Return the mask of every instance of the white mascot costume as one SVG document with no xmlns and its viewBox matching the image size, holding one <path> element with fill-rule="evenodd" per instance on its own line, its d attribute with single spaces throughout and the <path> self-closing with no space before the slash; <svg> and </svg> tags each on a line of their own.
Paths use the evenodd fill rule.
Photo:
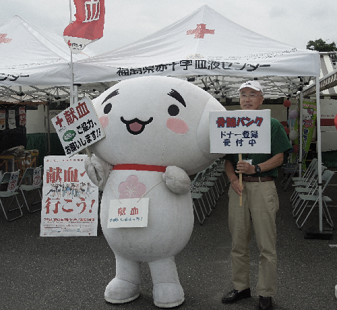
<svg viewBox="0 0 337 310">
<path fill-rule="evenodd" d="M 105 131 L 106 137 L 95 144 L 90 148 L 94 155 L 86 159 L 86 169 L 90 179 L 103 190 L 101 205 L 101 224 L 104 235 L 116 257 L 116 275 L 107 286 L 104 295 L 106 301 L 112 303 L 127 303 L 137 298 L 140 293 L 141 276 L 140 262 L 148 262 L 152 277 L 154 305 L 161 308 L 176 307 L 184 302 L 184 292 L 180 284 L 175 263 L 175 255 L 183 249 L 189 240 L 192 232 L 194 221 L 189 175 L 194 174 L 210 165 L 220 155 L 210 154 L 209 123 L 209 112 L 213 110 L 225 110 L 223 106 L 208 93 L 193 84 L 176 78 L 162 77 L 141 77 L 120 82 L 106 91 L 94 100 L 95 110 Z M 149 198 L 147 227 L 117 228 L 107 228 L 111 200 L 121 201 L 128 198 Z"/>
</svg>

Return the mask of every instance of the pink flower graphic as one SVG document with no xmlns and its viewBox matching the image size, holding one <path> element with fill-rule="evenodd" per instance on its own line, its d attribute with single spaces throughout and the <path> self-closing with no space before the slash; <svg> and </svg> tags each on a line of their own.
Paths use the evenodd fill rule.
<svg viewBox="0 0 337 310">
<path fill-rule="evenodd" d="M 123 182 L 119 185 L 118 190 L 120 194 L 119 199 L 137 198 L 141 198 L 146 192 L 146 187 L 144 184 L 140 183 L 137 176 L 132 175 L 127 178 L 126 182 Z"/>
<path fill-rule="evenodd" d="M 12 39 L 6 38 L 7 34 L 0 34 L 0 44 L 3 43 L 9 43 L 13 40 Z"/>
</svg>

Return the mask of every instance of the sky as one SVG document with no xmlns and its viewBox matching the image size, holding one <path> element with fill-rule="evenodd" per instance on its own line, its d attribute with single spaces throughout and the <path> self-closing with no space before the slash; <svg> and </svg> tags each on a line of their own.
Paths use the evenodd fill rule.
<svg viewBox="0 0 337 310">
<path fill-rule="evenodd" d="M 106 13 L 105 17 L 104 36 L 100 40 L 90 44 L 89 48 L 98 55 L 132 43 L 166 27 L 190 14 L 202 6 L 206 4 L 228 19 L 255 32 L 270 38 L 304 50 L 309 40 L 316 40 L 321 38 L 328 43 L 337 42 L 337 1 L 333 0 L 324 2 L 316 0 L 222 0 L 105 0 Z M 51 32 L 62 36 L 64 28 L 70 23 L 70 15 L 69 0 L 0 0 L 0 24 L 7 22 L 14 16 L 18 15 L 34 28 Z M 75 7 L 72 3 L 72 15 L 75 15 Z"/>
</svg>

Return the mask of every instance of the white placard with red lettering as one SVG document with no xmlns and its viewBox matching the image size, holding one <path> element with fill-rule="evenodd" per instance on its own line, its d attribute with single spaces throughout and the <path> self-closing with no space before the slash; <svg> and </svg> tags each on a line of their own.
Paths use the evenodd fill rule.
<svg viewBox="0 0 337 310">
<path fill-rule="evenodd" d="M 96 113 L 90 98 L 85 97 L 59 114 L 51 120 L 54 127 L 58 135 L 66 155 L 70 157 L 105 137 L 105 134 Z"/>
<path fill-rule="evenodd" d="M 35 186 L 39 186 L 41 184 L 42 180 L 42 171 L 41 167 L 38 167 L 34 169 L 33 174 L 33 185 Z"/>
<path fill-rule="evenodd" d="M 246 110 L 224 111 L 214 111 L 210 112 L 210 147 L 211 153 L 228 154 L 245 154 L 262 153 L 267 154 L 271 153 L 271 133 L 270 110 L 266 109 L 267 110 Z"/>
<path fill-rule="evenodd" d="M 97 236 L 98 214 L 98 187 L 91 182 L 86 172 L 84 162 L 87 155 L 75 155 L 70 158 L 66 156 L 45 156 L 44 161 L 43 190 L 43 195 L 41 215 L 41 225 L 40 236 L 50 237 L 55 236 Z"/>
<path fill-rule="evenodd" d="M 107 227 L 109 228 L 132 227 L 147 227 L 148 221 L 148 216 L 149 198 L 135 198 L 131 199 L 119 199 L 111 200 L 110 202 L 109 217 Z"/>
<path fill-rule="evenodd" d="M 12 192 L 16 190 L 18 182 L 19 176 L 19 171 L 15 172 L 11 173 L 11 174 L 8 184 L 7 191 Z"/>
</svg>

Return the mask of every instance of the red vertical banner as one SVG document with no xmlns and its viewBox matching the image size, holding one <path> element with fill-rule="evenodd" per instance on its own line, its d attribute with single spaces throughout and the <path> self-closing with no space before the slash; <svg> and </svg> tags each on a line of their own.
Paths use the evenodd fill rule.
<svg viewBox="0 0 337 310">
<path fill-rule="evenodd" d="M 63 35 L 65 40 L 74 53 L 78 53 L 82 51 L 86 45 L 101 38 L 103 36 L 104 24 L 105 7 L 104 0 L 73 0 L 76 7 L 76 15 L 75 13 L 76 20 L 68 25 L 65 29 Z"/>
<path fill-rule="evenodd" d="M 0 110 L 0 130 L 5 130 L 6 128 L 6 111 L 4 110 Z"/>
</svg>

